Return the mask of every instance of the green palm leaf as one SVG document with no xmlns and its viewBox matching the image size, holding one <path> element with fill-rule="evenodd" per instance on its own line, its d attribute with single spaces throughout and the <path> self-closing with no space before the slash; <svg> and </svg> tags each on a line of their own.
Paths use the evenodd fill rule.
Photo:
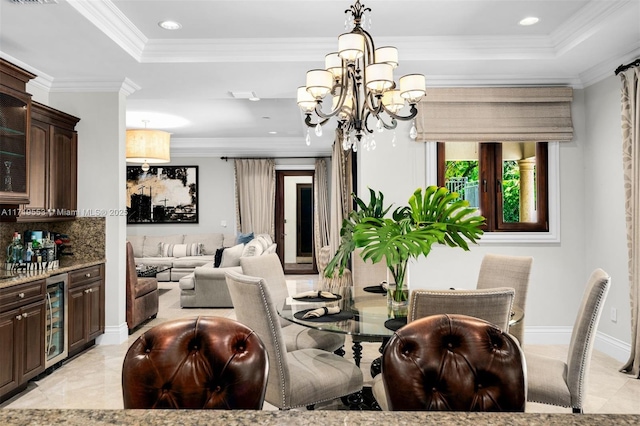
<svg viewBox="0 0 640 426">
<path fill-rule="evenodd" d="M 358 209 L 352 212 L 343 222 L 341 233 L 341 243 L 334 257 L 325 270 L 327 277 L 331 276 L 336 267 L 340 267 L 340 274 L 348 264 L 351 253 L 358 247 L 363 247 L 362 257 L 375 263 L 385 260 L 390 271 L 393 275 L 396 283 L 403 283 L 408 259 L 429 255 L 433 244 L 437 243 L 469 250 L 468 242 L 476 243 L 483 233 L 481 228 L 485 222 L 485 218 L 477 214 L 476 209 L 469 207 L 467 200 L 458 200 L 458 193 L 450 193 L 445 187 L 430 186 L 425 189 L 417 189 L 408 200 L 408 205 L 396 208 L 391 214 L 391 218 L 385 217 L 391 208 L 385 207 L 383 194 L 370 189 L 370 202 L 366 204 L 353 194 Z"/>
</svg>

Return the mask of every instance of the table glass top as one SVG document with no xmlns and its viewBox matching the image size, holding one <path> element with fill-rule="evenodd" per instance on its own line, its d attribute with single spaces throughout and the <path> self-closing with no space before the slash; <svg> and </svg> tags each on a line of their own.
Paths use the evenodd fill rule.
<svg viewBox="0 0 640 426">
<path fill-rule="evenodd" d="M 387 306 L 387 299 L 385 294 L 368 293 L 352 287 L 340 287 L 329 290 L 333 293 L 342 296 L 341 300 L 325 302 L 303 302 L 288 297 L 282 306 L 277 306 L 279 314 L 287 320 L 316 329 L 360 336 L 379 338 L 389 337 L 393 335 L 394 331 L 385 327 L 384 322 L 393 318 L 391 308 Z M 339 306 L 342 312 L 348 312 L 353 314 L 353 319 L 331 322 L 316 322 L 299 319 L 294 316 L 296 312 L 326 306 Z M 313 281 L 293 280 L 287 280 L 289 296 L 311 290 L 315 290 Z"/>
<path fill-rule="evenodd" d="M 318 289 L 312 280 L 287 280 L 288 294 L 290 295 L 283 304 L 277 307 L 279 315 L 288 320 L 311 328 L 365 337 L 382 339 L 393 335 L 394 331 L 385 326 L 386 321 L 394 318 L 392 310 L 388 304 L 386 294 L 365 292 L 363 288 L 355 287 L 341 287 L 329 289 L 332 293 L 340 295 L 341 299 L 337 301 L 321 302 L 306 302 L 292 299 L 291 295 Z M 339 306 L 342 312 L 352 313 L 354 317 L 350 319 L 328 322 L 318 322 L 299 319 L 294 316 L 298 312 L 326 306 Z M 510 324 L 513 325 L 522 320 L 524 313 L 521 308 L 514 306 Z"/>
</svg>

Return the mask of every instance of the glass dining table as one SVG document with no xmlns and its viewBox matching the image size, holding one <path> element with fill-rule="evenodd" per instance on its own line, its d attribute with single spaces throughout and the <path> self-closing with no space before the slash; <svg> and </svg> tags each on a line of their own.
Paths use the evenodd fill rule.
<svg viewBox="0 0 640 426">
<path fill-rule="evenodd" d="M 352 335 L 354 361 L 359 367 L 362 356 L 362 342 L 383 342 L 391 337 L 394 332 L 394 327 L 388 328 L 390 319 L 394 319 L 391 308 L 387 303 L 386 293 L 379 292 L 375 293 L 351 286 L 330 288 L 328 291 L 339 296 L 340 300 L 309 301 L 292 299 L 294 295 L 313 290 L 317 290 L 312 280 L 287 280 L 287 284 L 289 296 L 283 304 L 277 307 L 279 315 L 288 320 L 301 325 L 319 330 Z M 302 315 L 312 309 L 337 306 L 341 309 L 338 315 L 327 315 L 319 318 L 303 319 Z"/>
<path fill-rule="evenodd" d="M 294 299 L 293 296 L 306 292 L 319 290 L 316 283 L 312 280 L 287 280 L 287 288 L 289 296 L 284 303 L 276 308 L 281 317 L 295 323 L 319 330 L 352 335 L 354 361 L 359 367 L 362 356 L 362 342 L 380 342 L 383 346 L 393 334 L 395 330 L 406 323 L 406 318 L 394 318 L 393 311 L 390 305 L 387 301 L 386 292 L 381 290 L 379 285 L 361 288 L 352 286 L 331 288 L 326 290 L 339 296 L 339 300 L 319 300 L 315 298 L 311 301 Z M 317 318 L 302 318 L 305 313 L 313 309 L 338 306 L 340 310 L 339 314 L 322 316 Z M 522 320 L 524 313 L 522 309 L 514 306 L 510 322 L 511 326 Z M 371 368 L 372 377 L 380 372 L 380 359 L 373 361 Z"/>
</svg>

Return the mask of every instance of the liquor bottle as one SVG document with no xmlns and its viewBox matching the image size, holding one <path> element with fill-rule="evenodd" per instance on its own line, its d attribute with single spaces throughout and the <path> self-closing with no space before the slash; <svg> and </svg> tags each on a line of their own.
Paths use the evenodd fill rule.
<svg viewBox="0 0 640 426">
<path fill-rule="evenodd" d="M 48 232 L 44 233 L 43 232 L 42 248 L 41 253 L 42 251 L 42 262 L 51 262 L 55 260 L 55 254 L 56 246 L 54 242 L 51 238 L 51 234 Z"/>
<path fill-rule="evenodd" d="M 23 259 L 23 247 L 20 235 L 16 230 L 12 242 L 7 248 L 7 261 L 11 263 L 21 263 Z"/>
<path fill-rule="evenodd" d="M 25 255 L 25 262 L 29 263 L 32 262 L 33 255 L 32 244 L 33 243 L 29 242 L 27 244 L 27 249 Z"/>
</svg>

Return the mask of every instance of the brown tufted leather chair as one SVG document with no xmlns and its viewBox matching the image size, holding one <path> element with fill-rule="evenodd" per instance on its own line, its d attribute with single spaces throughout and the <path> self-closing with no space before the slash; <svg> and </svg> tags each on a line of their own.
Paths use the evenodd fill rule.
<svg viewBox="0 0 640 426">
<path fill-rule="evenodd" d="M 185 318 L 166 322 L 156 326 L 145 332 L 130 346 L 123 363 L 122 381 L 124 409 L 258 409 L 262 408 L 266 389 L 268 373 L 268 355 L 262 341 L 251 329 L 236 321 L 222 317 L 202 316 L 195 318 Z"/>
<path fill-rule="evenodd" d="M 444 314 L 421 318 L 408 324 L 397 331 L 384 349 L 382 364 L 382 372 L 389 410 L 474 411 L 524 411 L 527 398 L 526 368 L 522 351 L 515 340 L 495 326 L 483 320 L 463 315 Z"/>
<path fill-rule="evenodd" d="M 154 318 L 158 315 L 159 297 L 158 283 L 156 277 L 139 278 L 137 275 L 133 250 L 131 243 L 127 241 L 126 246 L 126 320 L 130 335 L 137 327 L 150 318 Z"/>
</svg>

